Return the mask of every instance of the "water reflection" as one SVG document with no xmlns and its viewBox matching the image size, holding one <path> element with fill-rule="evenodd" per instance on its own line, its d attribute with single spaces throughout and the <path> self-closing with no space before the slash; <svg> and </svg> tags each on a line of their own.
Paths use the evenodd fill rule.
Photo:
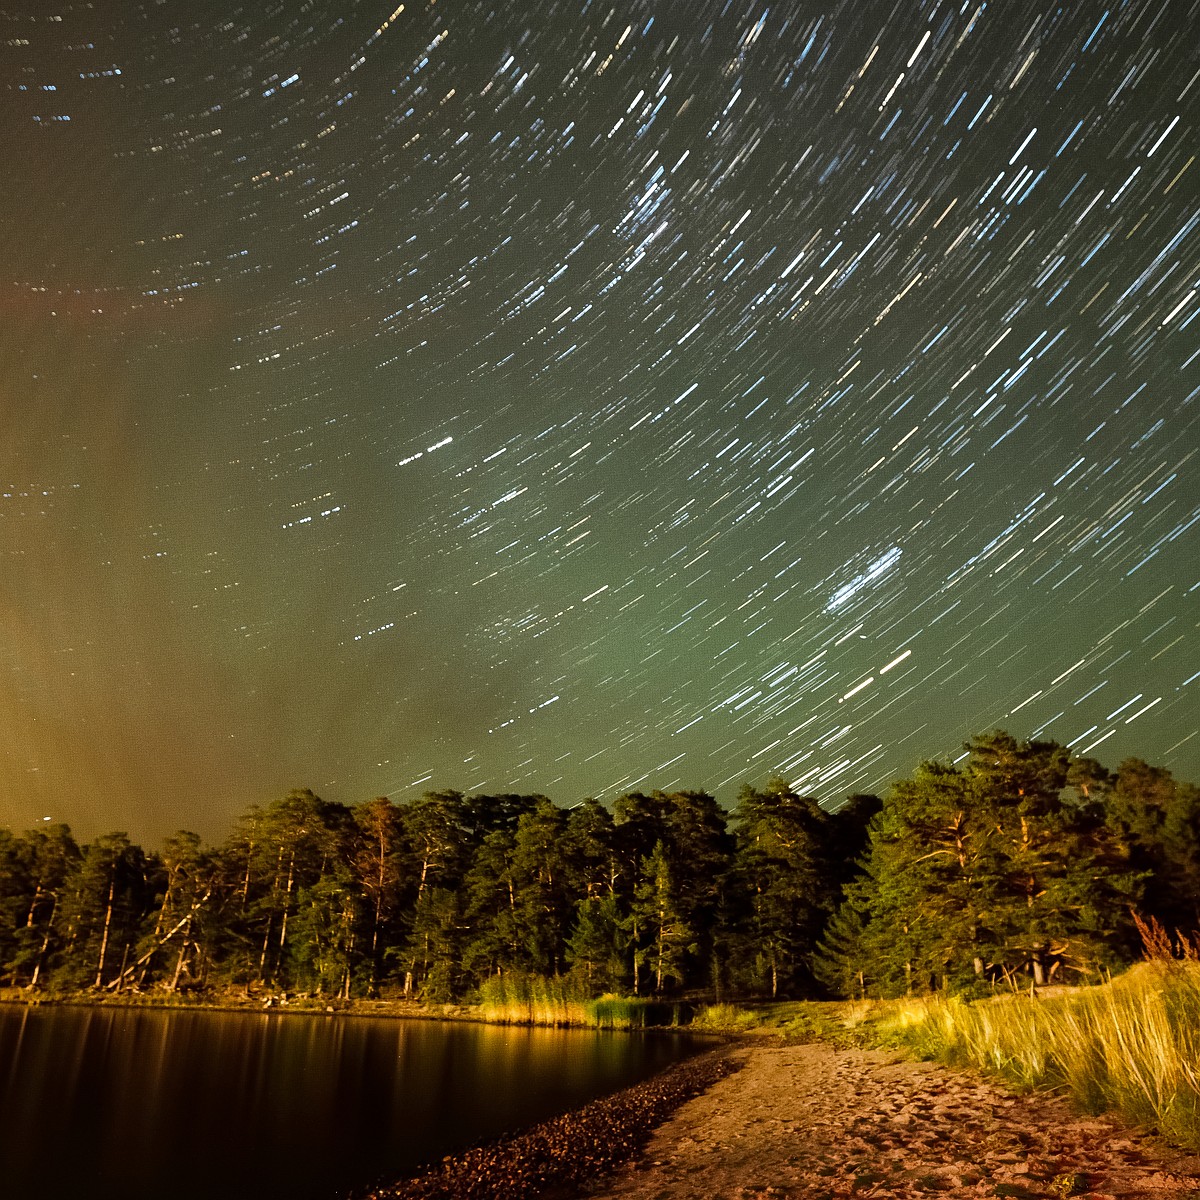
<svg viewBox="0 0 1200 1200">
<path fill-rule="evenodd" d="M 508 1029 L 463 1024 L 280 1014 L 182 1012 L 76 1008 L 0 1009 L 0 1189 L 5 1196 L 109 1200 L 134 1194 L 182 1200 L 251 1197 L 260 1200 L 314 1200 L 338 1194 L 552 1114 L 638 1080 L 686 1052 L 683 1041 L 592 1032 Z"/>
</svg>

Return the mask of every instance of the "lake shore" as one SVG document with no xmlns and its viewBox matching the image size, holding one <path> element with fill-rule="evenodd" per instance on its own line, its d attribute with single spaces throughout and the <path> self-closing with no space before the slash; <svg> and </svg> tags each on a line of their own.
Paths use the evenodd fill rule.
<svg viewBox="0 0 1200 1200">
<path fill-rule="evenodd" d="M 1200 1156 L 1173 1149 L 1112 1115 L 1082 1117 L 1062 1098 L 1047 1093 L 1016 1096 L 976 1073 L 913 1060 L 895 1052 L 781 1041 L 763 1031 L 687 1058 L 643 1082 L 527 1129 L 431 1165 L 421 1174 L 356 1193 L 360 1200 L 564 1200 L 690 1200 L 695 1197 L 803 1197 L 813 1200 L 872 1195 L 916 1200 L 933 1192 L 957 1198 L 998 1196 L 1026 1200 L 1072 1196 L 1191 1200 L 1200 1195 Z M 229 1004 L 126 995 L 101 999 L 91 994 L 33 998 L 9 992 L 0 1002 L 152 1009 L 348 1015 L 487 1023 L 479 1010 L 466 1006 L 428 1006 L 409 1001 L 353 1001 L 324 1006 L 312 996 L 265 1006 L 260 995 Z"/>
<path fill-rule="evenodd" d="M 869 1196 L 916 1200 L 935 1194 L 961 1200 L 1006 1196 L 1015 1200 L 1193 1200 L 1200 1192 L 1200 1156 L 1186 1155 L 1111 1116 L 1082 1117 L 1059 1098 L 1045 1094 L 1015 1096 L 973 1072 L 953 1070 L 883 1051 L 742 1042 L 677 1065 L 646 1082 L 527 1131 L 447 1159 L 424 1173 L 363 1194 L 358 1200 L 733 1200 L 776 1198 L 824 1200 Z"/>
<path fill-rule="evenodd" d="M 652 1136 L 642 1154 L 610 1178 L 576 1194 L 598 1200 L 693 1200 L 697 1198 L 804 1197 L 811 1200 L 870 1195 L 913 1200 L 933 1194 L 961 1199 L 998 1196 L 1026 1200 L 1072 1196 L 1103 1200 L 1113 1197 L 1179 1200 L 1200 1194 L 1200 1157 L 1176 1152 L 1112 1116 L 1082 1117 L 1061 1099 L 1044 1094 L 1014 1096 L 976 1074 L 907 1059 L 893 1053 L 812 1045 L 742 1045 L 730 1053 L 740 1069 L 681 1106 Z"/>
<path fill-rule="evenodd" d="M 262 1012 L 366 1016 L 407 1019 L 485 1021 L 476 1006 L 453 1004 L 428 1004 L 415 1000 L 390 999 L 382 1000 L 354 999 L 349 1000 L 280 994 L 242 996 L 235 993 L 226 993 L 204 998 L 130 992 L 107 994 L 90 990 L 70 993 L 30 993 L 20 989 L 0 989 L 0 1004 L 31 1006 L 80 1005 L 110 1008 L 149 1008 L 173 1011 Z"/>
<path fill-rule="evenodd" d="M 411 1177 L 356 1194 L 356 1200 L 533 1200 L 561 1200 L 580 1195 L 597 1180 L 610 1177 L 621 1165 L 635 1158 L 657 1127 L 675 1111 L 739 1069 L 741 1064 L 728 1046 L 720 1046 L 669 1067 L 649 1079 L 525 1130 L 450 1157 Z"/>
</svg>

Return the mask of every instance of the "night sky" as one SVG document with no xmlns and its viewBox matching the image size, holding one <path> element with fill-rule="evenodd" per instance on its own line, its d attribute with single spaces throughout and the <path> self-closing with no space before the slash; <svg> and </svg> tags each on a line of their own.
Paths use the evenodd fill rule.
<svg viewBox="0 0 1200 1200">
<path fill-rule="evenodd" d="M 1112 766 L 1130 754 L 1199 777 L 1200 411 L 1200 2 L 792 3 L 613 0 L 320 0 L 255 3 L 11 0 L 0 11 L 0 628 L 0 822 L 24 829 L 51 815 L 86 835 L 117 827 L 152 842 L 181 825 L 217 838 L 240 810 L 300 785 L 345 802 L 433 790 L 544 793 L 563 804 L 632 790 L 706 788 L 731 804 L 740 783 L 779 774 L 830 803 L 886 783 L 990 727 L 1055 739 Z"/>
</svg>

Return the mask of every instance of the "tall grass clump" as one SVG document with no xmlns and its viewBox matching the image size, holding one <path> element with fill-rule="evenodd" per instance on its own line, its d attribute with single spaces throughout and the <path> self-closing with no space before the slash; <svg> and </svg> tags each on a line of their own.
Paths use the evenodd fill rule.
<svg viewBox="0 0 1200 1200">
<path fill-rule="evenodd" d="M 951 1063 L 972 1065 L 997 1074 L 1022 1090 L 1050 1088 L 1064 1091 L 1087 1112 L 1116 1111 L 1138 1124 L 1156 1127 L 1163 1136 L 1181 1146 L 1200 1151 L 1200 961 L 1157 961 L 1140 964 L 1110 983 L 1051 998 L 1017 995 L 970 1003 L 935 1000 L 909 1002 L 896 1008 L 887 1022 L 897 1039 L 921 1054 Z"/>
<path fill-rule="evenodd" d="M 484 1020 L 495 1023 L 539 1025 L 590 1025 L 585 998 L 573 980 L 561 977 L 549 978 L 512 973 L 507 975 L 490 977 L 479 987 L 479 1013 Z"/>
<path fill-rule="evenodd" d="M 511 973 L 506 975 L 490 977 L 480 986 L 478 996 L 478 1014 L 483 1020 L 494 1023 L 548 1026 L 571 1026 L 629 1030 L 667 1024 L 680 1024 L 676 1007 L 644 998 L 608 994 L 594 999 L 579 982 L 569 977 L 546 977 Z"/>
<path fill-rule="evenodd" d="M 678 1007 L 642 997 L 635 997 L 608 994 L 589 1001 L 585 1006 L 589 1019 L 588 1023 L 598 1028 L 628 1030 L 663 1025 L 676 1025 L 680 1023 Z"/>
</svg>

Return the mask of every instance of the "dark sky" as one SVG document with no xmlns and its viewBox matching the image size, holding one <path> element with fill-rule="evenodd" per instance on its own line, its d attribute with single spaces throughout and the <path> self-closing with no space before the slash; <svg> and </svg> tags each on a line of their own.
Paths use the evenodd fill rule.
<svg viewBox="0 0 1200 1200">
<path fill-rule="evenodd" d="M 1194 780 L 1198 771 L 1200 216 L 1200 3 L 947 3 L 472 0 L 82 3 L 12 0 L 0 12 L 0 238 L 0 821 L 22 828 L 52 815 L 86 834 L 117 827 L 151 841 L 182 825 L 218 837 L 242 808 L 302 784 L 343 802 L 435 789 L 542 792 L 561 802 L 646 788 L 703 787 L 730 801 L 741 782 L 779 773 L 827 801 L 886 783 L 988 727 L 1056 739 L 1111 765 L 1136 754 Z"/>
</svg>

